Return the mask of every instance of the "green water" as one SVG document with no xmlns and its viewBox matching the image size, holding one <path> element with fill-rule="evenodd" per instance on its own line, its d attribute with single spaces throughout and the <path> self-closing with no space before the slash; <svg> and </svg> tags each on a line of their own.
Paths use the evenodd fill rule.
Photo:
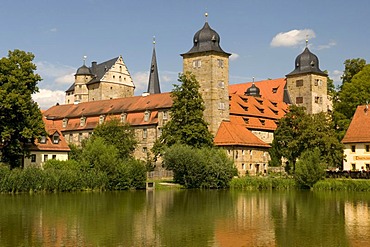
<svg viewBox="0 0 370 247">
<path fill-rule="evenodd" d="M 0 195 L 0 246 L 173 246 L 177 247 L 188 246 L 234 246 L 370 246 L 370 193 L 339 193 L 299 191 L 289 192 L 260 192 L 180 190 L 182 191 L 130 191 L 120 192 L 31 195 Z"/>
</svg>

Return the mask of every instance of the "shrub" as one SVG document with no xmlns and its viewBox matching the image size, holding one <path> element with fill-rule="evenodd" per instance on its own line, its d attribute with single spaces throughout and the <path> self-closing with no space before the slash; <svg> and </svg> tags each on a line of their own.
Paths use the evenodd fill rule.
<svg viewBox="0 0 370 247">
<path fill-rule="evenodd" d="M 303 152 L 296 164 L 295 178 L 299 185 L 305 188 L 312 188 L 314 184 L 325 176 L 325 167 L 322 163 L 319 149 L 315 148 L 314 150 L 307 150 Z"/>
<path fill-rule="evenodd" d="M 236 168 L 234 167 L 233 163 L 226 155 L 223 150 L 212 148 L 204 148 L 198 149 L 188 146 L 179 144 L 175 144 L 166 150 L 163 156 L 164 165 L 168 169 L 174 171 L 174 178 L 175 182 L 185 186 L 187 188 L 225 188 L 229 186 L 229 183 L 233 176 L 237 174 Z"/>
</svg>

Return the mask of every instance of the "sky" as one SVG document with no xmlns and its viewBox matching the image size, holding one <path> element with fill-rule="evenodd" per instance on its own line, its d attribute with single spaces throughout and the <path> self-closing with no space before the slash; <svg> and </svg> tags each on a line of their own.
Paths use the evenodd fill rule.
<svg viewBox="0 0 370 247">
<path fill-rule="evenodd" d="M 370 63 L 370 0 L 364 0 L 312 0 L 308 1 L 286 0 L 164 0 L 65 0 L 61 1 L 51 0 L 2 0 L 0 10 L 0 57 L 7 56 L 9 50 L 18 49 L 33 53 L 35 57 L 33 62 L 37 65 L 37 73 L 44 79 L 38 84 L 39 92 L 32 97 L 44 110 L 57 103 L 64 103 L 64 93 L 73 82 L 75 72 L 83 63 L 83 57 L 86 56 L 86 63 L 89 67 L 93 61 L 100 63 L 121 55 L 136 85 L 135 95 L 140 95 L 147 90 L 154 35 L 156 42 L 155 46 L 162 92 L 169 92 L 177 82 L 178 75 L 182 70 L 182 58 L 180 54 L 185 53 L 192 48 L 194 34 L 203 27 L 205 20 L 204 14 L 208 12 L 208 23 L 221 37 L 220 44 L 223 50 L 231 54 L 229 68 L 229 80 L 231 84 L 262 80 L 270 78 L 282 78 L 293 70 L 295 58 L 305 49 L 307 36 L 309 49 L 318 56 L 321 70 L 327 70 L 331 79 L 339 86 L 344 68 L 343 64 L 346 59 L 363 58 Z"/>
</svg>

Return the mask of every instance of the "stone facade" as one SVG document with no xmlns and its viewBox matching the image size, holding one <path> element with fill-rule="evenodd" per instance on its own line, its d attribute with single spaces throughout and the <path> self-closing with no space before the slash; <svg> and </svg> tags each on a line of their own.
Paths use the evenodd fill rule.
<svg viewBox="0 0 370 247">
<path fill-rule="evenodd" d="M 305 107 L 308 114 L 315 114 L 315 113 L 331 111 L 332 107 L 331 101 L 328 97 L 327 90 L 327 76 L 312 74 L 301 74 L 297 75 L 287 76 L 287 87 L 292 104 Z"/>
</svg>

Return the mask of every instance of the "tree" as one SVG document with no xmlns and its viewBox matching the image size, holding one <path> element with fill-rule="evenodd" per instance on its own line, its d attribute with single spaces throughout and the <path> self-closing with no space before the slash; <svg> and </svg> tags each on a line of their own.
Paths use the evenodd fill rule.
<svg viewBox="0 0 370 247">
<path fill-rule="evenodd" d="M 322 112 L 317 114 L 311 115 L 306 114 L 303 107 L 294 106 L 290 106 L 289 112 L 279 121 L 278 127 L 275 132 L 272 147 L 273 152 L 270 152 L 272 159 L 277 160 L 283 157 L 287 159 L 294 173 L 295 170 L 295 165 L 297 160 L 305 150 L 309 150 L 314 148 L 318 148 L 320 152 L 320 155 L 328 167 L 335 167 L 341 164 L 343 157 L 342 151 L 344 146 L 335 138 L 334 126 L 328 114 Z"/>
<path fill-rule="evenodd" d="M 366 60 L 365 60 L 361 58 L 358 58 L 354 59 L 348 59 L 344 61 L 345 68 L 344 72 L 341 78 L 342 80 L 342 86 L 347 83 L 350 83 L 355 75 L 363 69 L 366 64 Z"/>
<path fill-rule="evenodd" d="M 36 67 L 33 62 L 34 54 L 18 50 L 9 51 L 8 56 L 0 59 L 0 139 L 2 146 L 1 154 L 3 162 L 10 164 L 11 168 L 22 166 L 22 160 L 24 156 L 29 154 L 29 148 L 39 136 L 46 135 L 41 112 L 36 102 L 33 101 L 31 95 L 38 91 L 37 83 L 42 80 L 39 75 L 34 73 Z"/>
<path fill-rule="evenodd" d="M 333 117 L 336 127 L 338 135 L 338 139 L 340 140 L 343 138 L 358 105 L 365 104 L 370 101 L 370 65 L 365 65 L 362 70 L 352 77 L 350 83 L 348 82 L 343 84 L 340 91 L 338 93 L 338 97 L 336 101 L 334 101 L 334 108 Z"/>
<path fill-rule="evenodd" d="M 129 124 L 123 124 L 117 119 L 112 119 L 105 122 L 94 129 L 94 133 L 91 138 L 94 140 L 96 138 L 102 138 L 105 144 L 113 146 L 117 148 L 119 157 L 124 159 L 129 158 L 133 155 L 132 154 L 135 149 L 137 142 L 134 133 L 130 128 Z"/>
<path fill-rule="evenodd" d="M 309 149 L 303 152 L 299 158 L 297 162 L 297 168 L 295 174 L 295 179 L 301 186 L 305 187 L 312 188 L 314 184 L 325 176 L 325 167 L 323 162 L 321 158 L 321 151 L 317 148 Z"/>
<path fill-rule="evenodd" d="M 213 147 L 213 136 L 209 131 L 206 123 L 203 117 L 203 112 L 205 108 L 203 99 L 199 91 L 200 86 L 194 75 L 189 72 L 185 72 L 184 74 L 180 74 L 178 80 L 182 85 L 174 85 L 174 88 L 171 93 L 171 96 L 173 100 L 173 105 L 171 111 L 171 119 L 163 128 L 161 137 L 156 142 L 153 148 L 153 153 L 156 155 L 162 151 L 163 151 L 164 146 L 171 146 L 177 143 L 185 144 L 195 148 L 208 147 Z"/>
</svg>

